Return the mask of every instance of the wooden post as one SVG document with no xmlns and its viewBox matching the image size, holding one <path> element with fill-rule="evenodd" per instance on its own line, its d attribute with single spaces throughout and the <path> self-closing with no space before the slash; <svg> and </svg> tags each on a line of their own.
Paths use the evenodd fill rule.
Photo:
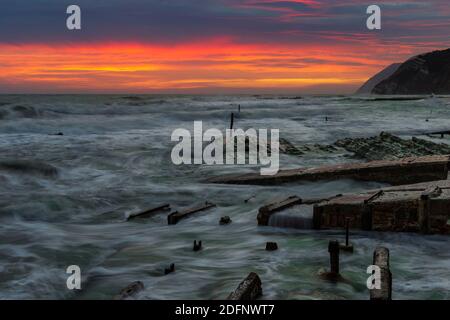
<svg viewBox="0 0 450 320">
<path fill-rule="evenodd" d="M 266 250 L 269 251 L 274 251 L 278 249 L 278 246 L 276 242 L 267 242 L 266 245 Z"/>
<path fill-rule="evenodd" d="M 340 249 L 339 242 L 335 240 L 333 240 L 329 242 L 328 250 L 330 254 L 330 273 L 335 275 L 339 275 L 339 253 Z"/>
<path fill-rule="evenodd" d="M 392 300 L 392 275 L 390 269 L 389 263 L 390 257 L 389 250 L 384 247 L 377 247 L 374 252 L 373 259 L 373 264 L 380 268 L 381 277 L 380 282 L 381 280 L 381 285 L 380 289 L 374 289 L 370 290 L 370 300 Z"/>
<path fill-rule="evenodd" d="M 247 278 L 242 281 L 237 288 L 237 289 L 230 294 L 227 299 L 230 300 L 254 300 L 262 295 L 262 285 L 261 281 L 259 277 L 256 273 L 252 272 L 247 276 Z"/>
<path fill-rule="evenodd" d="M 240 114 L 241 109 L 241 105 L 239 103 L 238 107 L 238 111 Z"/>
<path fill-rule="evenodd" d="M 328 271 L 324 269 L 319 270 L 319 271 L 318 275 L 323 279 L 329 281 L 335 282 L 342 281 L 347 281 L 340 275 L 339 266 L 339 257 L 340 245 L 338 241 L 334 240 L 333 241 L 329 241 L 328 251 L 330 255 L 330 270 Z"/>
<path fill-rule="evenodd" d="M 194 240 L 193 251 L 200 251 L 202 248 L 202 241 L 198 241 L 200 242 L 198 244 L 196 240 Z"/>
</svg>

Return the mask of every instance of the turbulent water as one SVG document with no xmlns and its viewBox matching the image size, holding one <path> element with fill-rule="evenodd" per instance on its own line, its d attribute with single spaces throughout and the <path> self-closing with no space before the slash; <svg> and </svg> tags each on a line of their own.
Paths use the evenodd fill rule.
<svg viewBox="0 0 450 320">
<path fill-rule="evenodd" d="M 317 277 L 318 269 L 328 267 L 327 241 L 343 238 L 342 231 L 318 231 L 256 226 L 257 208 L 273 199 L 289 196 L 318 197 L 375 188 L 381 184 L 349 181 L 307 183 L 272 187 L 213 185 L 200 182 L 206 177 L 226 173 L 258 170 L 247 166 L 173 166 L 170 155 L 174 143 L 170 141 L 171 132 L 178 127 L 193 131 L 193 121 L 201 119 L 205 128 L 227 129 L 231 112 L 237 113 L 237 106 L 241 104 L 241 112 L 235 120 L 235 128 L 279 128 L 281 137 L 297 145 L 308 143 L 331 143 L 340 138 L 375 135 L 385 130 L 405 137 L 421 131 L 449 129 L 450 100 L 446 98 L 403 101 L 378 100 L 346 96 L 326 97 L 238 96 L 0 96 L 0 299 L 110 299 L 131 282 L 141 280 L 146 288 L 135 297 L 139 299 L 224 299 L 250 271 L 258 272 L 263 282 L 264 299 L 368 299 L 366 267 L 371 263 L 373 250 L 378 244 L 390 248 L 394 299 L 450 299 L 450 238 L 445 236 L 426 236 L 402 233 L 375 233 L 354 232 L 350 238 L 356 249 L 353 255 L 341 254 L 341 272 L 348 282 L 336 284 L 326 282 Z M 147 219 L 124 220 L 128 214 L 166 203 L 177 209 L 191 207 L 208 200 L 218 207 L 168 227 L 166 212 Z M 357 160 L 344 153 L 324 154 L 301 156 L 281 155 L 281 168 L 287 168 Z M 79 264 L 82 274 L 82 291 L 69 291 L 66 286 L 66 267 Z M 264 251 L 266 241 L 276 241 L 280 249 L 274 252 Z M 219 226 L 219 218 L 225 215 L 232 217 L 231 225 Z M 193 240 L 202 240 L 204 250 L 192 252 Z M 163 270 L 175 262 L 176 272 L 165 276 Z M 290 217 L 275 217 L 282 222 Z"/>
</svg>

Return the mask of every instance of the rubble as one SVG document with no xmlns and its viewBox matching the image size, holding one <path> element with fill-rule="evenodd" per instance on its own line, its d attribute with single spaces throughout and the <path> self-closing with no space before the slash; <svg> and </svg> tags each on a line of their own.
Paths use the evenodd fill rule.
<svg viewBox="0 0 450 320">
<path fill-rule="evenodd" d="M 382 132 L 379 136 L 364 138 L 348 138 L 339 140 L 335 142 L 336 146 L 343 148 L 349 152 L 353 152 L 356 157 L 372 161 L 375 160 L 395 160 L 407 157 L 425 156 L 434 155 L 445 155 L 450 154 L 450 145 L 443 143 L 438 144 L 430 141 L 413 137 L 409 140 L 403 139 L 386 132 Z"/>
<path fill-rule="evenodd" d="M 280 138 L 280 153 L 296 156 L 301 156 L 315 154 L 345 154 L 349 152 L 353 154 L 355 158 L 364 159 L 369 161 L 382 160 L 395 160 L 407 157 L 413 157 L 450 154 L 450 145 L 446 143 L 436 143 L 432 141 L 415 137 L 408 139 L 404 139 L 387 132 L 381 132 L 379 136 L 351 138 L 346 138 L 338 140 L 333 144 L 307 144 L 295 145 L 285 139 Z M 437 135 L 442 138 L 446 135 L 450 134 L 450 131 L 438 131 L 434 132 L 421 134 L 421 136 L 427 136 L 432 138 Z"/>
</svg>

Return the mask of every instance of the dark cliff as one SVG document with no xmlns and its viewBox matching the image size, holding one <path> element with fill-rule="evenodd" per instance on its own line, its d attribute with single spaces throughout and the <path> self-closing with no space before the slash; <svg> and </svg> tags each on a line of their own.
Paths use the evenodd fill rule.
<svg viewBox="0 0 450 320">
<path fill-rule="evenodd" d="M 357 94 L 370 94 L 374 88 L 377 84 L 391 76 L 399 67 L 402 63 L 395 63 L 390 65 L 372 77 L 364 83 L 364 85 L 360 87 L 356 93 Z"/>
<path fill-rule="evenodd" d="M 372 93 L 377 94 L 450 94 L 450 49 L 440 51 L 436 51 L 420 55 L 412 58 L 403 63 L 390 77 L 380 82 L 373 88 Z"/>
</svg>

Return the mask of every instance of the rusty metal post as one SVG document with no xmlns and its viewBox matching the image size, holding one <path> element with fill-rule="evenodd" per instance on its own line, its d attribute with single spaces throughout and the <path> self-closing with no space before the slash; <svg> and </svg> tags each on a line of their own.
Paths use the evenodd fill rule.
<svg viewBox="0 0 450 320">
<path fill-rule="evenodd" d="M 353 253 L 353 246 L 349 241 L 349 236 L 350 222 L 350 218 L 348 217 L 346 217 L 345 227 L 346 229 L 345 240 L 345 244 L 340 244 L 340 250 L 351 253 Z"/>
</svg>

